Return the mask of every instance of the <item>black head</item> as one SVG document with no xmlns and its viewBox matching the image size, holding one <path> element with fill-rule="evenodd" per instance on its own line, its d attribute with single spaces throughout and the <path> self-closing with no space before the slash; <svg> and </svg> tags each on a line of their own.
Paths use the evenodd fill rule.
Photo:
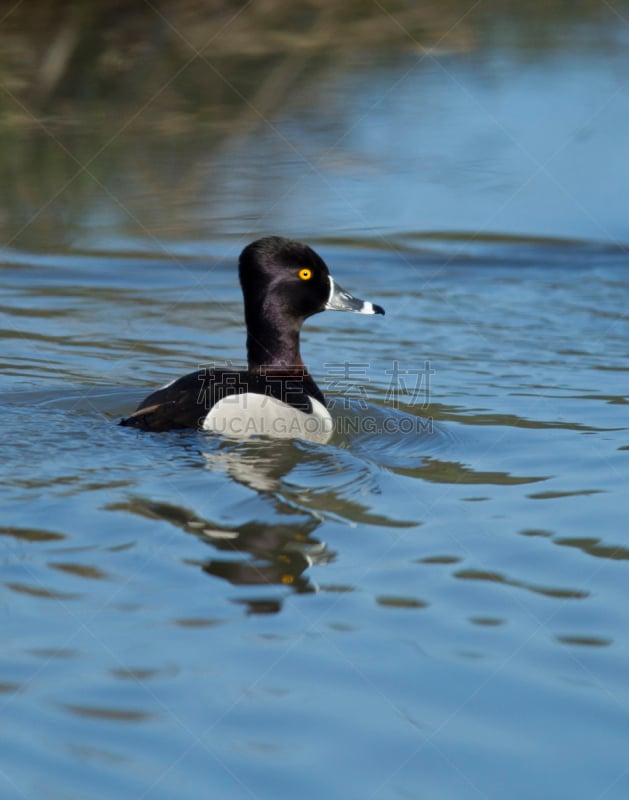
<svg viewBox="0 0 629 800">
<path fill-rule="evenodd" d="M 287 321 L 292 318 L 302 320 L 324 309 L 330 296 L 331 286 L 328 267 L 320 256 L 309 247 L 298 242 L 277 236 L 269 236 L 253 242 L 244 249 L 239 259 L 239 274 L 247 316 L 254 309 L 260 314 L 264 308 L 267 315 L 271 310 L 281 314 Z"/>
</svg>

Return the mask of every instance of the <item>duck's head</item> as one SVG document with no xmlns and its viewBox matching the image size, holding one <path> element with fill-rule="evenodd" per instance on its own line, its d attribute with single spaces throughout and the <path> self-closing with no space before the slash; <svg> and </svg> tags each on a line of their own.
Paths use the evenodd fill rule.
<svg viewBox="0 0 629 800">
<path fill-rule="evenodd" d="M 275 317 L 281 316 L 287 325 L 292 320 L 301 324 L 305 318 L 327 309 L 358 312 L 365 314 L 385 314 L 381 306 L 357 298 L 341 288 L 333 279 L 325 262 L 311 247 L 279 236 L 269 236 L 254 241 L 242 251 L 239 262 L 239 273 L 244 299 L 248 325 L 255 321 L 251 318 L 254 314 Z"/>
</svg>

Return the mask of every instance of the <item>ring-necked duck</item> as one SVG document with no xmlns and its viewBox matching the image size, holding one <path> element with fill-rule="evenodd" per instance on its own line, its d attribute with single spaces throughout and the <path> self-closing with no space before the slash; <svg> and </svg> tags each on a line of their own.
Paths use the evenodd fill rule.
<svg viewBox="0 0 629 800">
<path fill-rule="evenodd" d="M 298 437 L 323 442 L 331 437 L 333 425 L 324 397 L 305 366 L 300 355 L 299 336 L 305 318 L 327 309 L 351 311 L 367 314 L 384 314 L 382 307 L 353 297 L 335 282 L 322 258 L 306 245 L 279 236 L 269 236 L 253 242 L 242 251 L 239 261 L 239 274 L 244 300 L 247 341 L 248 369 L 242 371 L 224 368 L 205 368 L 184 376 L 149 395 L 130 416 L 119 424 L 150 431 L 190 428 L 207 430 L 233 436 L 267 435 L 282 438 Z"/>
</svg>

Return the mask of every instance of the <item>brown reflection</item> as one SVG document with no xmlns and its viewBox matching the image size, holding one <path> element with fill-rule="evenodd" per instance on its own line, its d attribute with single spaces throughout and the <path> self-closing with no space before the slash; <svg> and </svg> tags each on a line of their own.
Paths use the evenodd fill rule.
<svg viewBox="0 0 629 800">
<path fill-rule="evenodd" d="M 619 545 L 608 545 L 602 544 L 602 540 L 594 537 L 586 538 L 571 538 L 567 537 L 565 538 L 555 539 L 554 543 L 558 545 L 576 548 L 589 555 L 598 558 L 603 558 L 615 560 L 629 560 L 629 549 Z"/>
<path fill-rule="evenodd" d="M 411 468 L 389 467 L 394 473 L 409 477 L 418 478 L 437 483 L 466 484 L 518 485 L 543 481 L 549 479 L 545 476 L 515 476 L 506 472 L 490 471 L 476 471 L 460 462 L 441 460 L 427 457 L 421 466 Z"/>
<path fill-rule="evenodd" d="M 452 421 L 467 425 L 506 427 L 548 430 L 567 430 L 583 432 L 603 432 L 616 429 L 606 428 L 583 424 L 578 422 L 568 422 L 557 420 L 534 420 L 511 414 L 487 413 L 470 413 L 463 407 L 435 403 L 431 403 L 424 411 L 426 415 L 438 421 Z"/>
<path fill-rule="evenodd" d="M 548 491 L 530 494 L 527 496 L 531 499 L 538 499 L 542 500 L 551 499 L 559 499 L 569 497 L 584 495 L 589 495 L 603 493 L 604 490 L 597 490 L 593 489 L 589 490 L 564 491 Z"/>
<path fill-rule="evenodd" d="M 246 58 L 254 72 L 259 73 L 263 59 L 274 56 L 278 64 L 272 75 L 255 75 L 264 79 L 256 94 L 258 108 L 263 106 L 267 95 L 280 95 L 302 75 L 305 66 L 316 56 L 353 50 L 392 48 L 407 50 L 438 43 L 441 49 L 469 49 L 476 42 L 472 32 L 479 20 L 469 15 L 467 0 L 450 0 L 438 5 L 401 0 L 389 0 L 386 13 L 380 5 L 348 0 L 341 4 L 328 0 L 315 0 L 304 6 L 285 0 L 257 3 L 234 3 L 227 0 L 181 0 L 176 3 L 139 3 L 128 0 L 57 2 L 50 0 L 29 0 L 29 4 L 15 3 L 2 20 L 4 63 L 11 87 L 22 100 L 44 108 L 63 101 L 106 95 L 119 102 L 144 102 L 161 88 L 164 98 L 154 97 L 154 102 L 180 109 L 202 97 L 213 103 L 244 88 L 239 83 L 231 88 L 217 69 L 216 61 L 231 63 Z M 190 74 L 183 85 L 168 85 L 185 66 Z M 146 84 L 146 91 L 140 96 L 140 87 Z"/>
<path fill-rule="evenodd" d="M 459 556 L 441 555 L 436 555 L 434 556 L 429 556 L 422 558 L 416 560 L 416 563 L 427 564 L 447 565 L 451 564 L 458 563 L 462 560 Z"/>
<path fill-rule="evenodd" d="M 34 542 L 55 541 L 62 540 L 66 538 L 63 534 L 40 529 L 9 527 L 0 527 L 0 536 L 10 536 L 18 540 Z"/>
<path fill-rule="evenodd" d="M 224 196 L 216 188 L 217 158 L 235 137 L 253 137 L 277 113 L 312 113 L 315 120 L 323 116 L 330 99 L 317 87 L 328 72 L 338 73 L 348 50 L 387 49 L 389 62 L 421 43 L 426 47 L 438 39 L 440 49 L 468 49 L 472 40 L 459 10 L 466 0 L 453 0 L 439 11 L 404 0 L 395 1 L 401 24 L 383 24 L 383 9 L 354 0 L 344 4 L 321 0 L 305 9 L 286 0 L 240 4 L 187 0 L 177 3 L 139 3 L 128 0 L 79 0 L 62 3 L 45 0 L 14 3 L 9 13 L 0 14 L 0 75 L 4 89 L 0 96 L 3 129 L 4 181 L 0 191 L 4 225 L 10 242 L 28 248 L 67 242 L 69 229 L 106 205 L 122 229 L 156 235 L 167 227 L 169 236 L 203 235 L 209 220 L 224 216 Z M 205 197 L 209 206 L 198 223 L 186 212 L 191 198 Z M 325 127 L 336 124 L 327 113 Z"/>
<path fill-rule="evenodd" d="M 351 50 L 361 53 L 389 49 L 417 51 L 438 45 L 439 51 L 476 49 L 490 21 L 500 26 L 511 21 L 514 38 L 532 42 L 538 50 L 549 49 L 565 41 L 567 27 L 591 20 L 592 14 L 600 14 L 600 0 L 583 0 L 576 4 L 550 3 L 534 0 L 524 5 L 489 0 L 477 8 L 465 0 L 446 0 L 440 3 L 418 3 L 411 0 L 390 0 L 384 5 L 351 0 L 339 4 L 333 0 L 313 0 L 303 5 L 284 0 L 270 0 L 264 3 L 235 3 L 228 0 L 181 0 L 176 3 L 139 3 L 128 0 L 73 1 L 31 0 L 27 3 L 12 3 L 2 19 L 3 65 L 10 78 L 7 82 L 21 98 L 41 102 L 93 96 L 95 92 L 108 93 L 119 101 L 134 98 L 138 82 L 149 79 L 167 95 L 164 102 L 179 98 L 178 106 L 203 94 L 197 84 L 188 92 L 164 84 L 173 69 L 181 69 L 188 61 L 192 70 L 219 56 L 257 59 L 270 54 L 293 56 L 293 61 L 272 82 L 276 93 L 299 74 L 302 61 L 331 52 L 337 57 Z M 211 69 L 204 71 L 206 81 L 212 81 Z M 601 46 L 605 46 L 605 32 L 601 32 Z"/>
<path fill-rule="evenodd" d="M 429 604 L 427 602 L 414 597 L 406 596 L 377 596 L 376 601 L 380 606 L 384 607 L 402 609 L 422 609 L 428 607 Z"/>
<path fill-rule="evenodd" d="M 262 586 L 275 585 L 288 588 L 298 593 L 313 592 L 315 588 L 304 573 L 313 564 L 331 562 L 335 554 L 311 534 L 321 523 L 319 518 L 285 507 L 279 520 L 273 522 L 251 521 L 238 525 L 219 525 L 181 506 L 136 497 L 127 502 L 109 505 L 108 510 L 121 510 L 151 519 L 164 521 L 196 537 L 224 556 L 216 556 L 204 561 L 192 562 L 207 574 L 219 577 L 234 585 L 243 586 Z M 238 602 L 246 603 L 251 613 L 268 613 L 281 610 L 282 600 L 265 598 L 238 599 Z"/>
<path fill-rule="evenodd" d="M 613 645 L 613 640 L 608 638 L 587 636 L 558 636 L 555 637 L 557 641 L 561 642 L 562 644 L 592 647 L 605 647 Z"/>
<path fill-rule="evenodd" d="M 120 668 L 111 669 L 111 674 L 122 680 L 131 680 L 135 682 L 141 682 L 150 680 L 168 673 L 175 674 L 176 670 L 172 669 L 167 671 L 162 669 Z"/>
<path fill-rule="evenodd" d="M 34 597 L 57 600 L 69 600 L 78 598 L 82 595 L 75 593 L 63 592 L 44 587 L 40 585 L 36 586 L 26 584 L 18 582 L 6 582 L 4 585 L 12 591 L 22 594 L 26 594 Z"/>
<path fill-rule="evenodd" d="M 0 13 L 0 110 L 3 138 L 2 222 L 8 240 L 31 248 L 77 241 L 71 235 L 89 213 L 89 225 L 106 205 L 108 216 L 116 215 L 119 227 L 151 236 L 168 229 L 168 236 L 201 234 L 209 221 L 223 218 L 225 203 L 219 180 L 219 153 L 237 137 L 255 136 L 275 115 L 312 116 L 312 126 L 330 129 L 341 115 L 334 95 L 322 90 L 327 79 L 361 68 L 389 70 L 399 60 L 417 57 L 417 66 L 435 45 L 440 53 L 481 51 L 493 26 L 510 29 L 510 40 L 527 39 L 531 56 L 566 43 L 569 27 L 600 13 L 600 0 L 568 4 L 528 3 L 524 14 L 513 4 L 487 2 L 470 7 L 469 0 L 445 0 L 441 3 L 418 3 L 411 0 L 388 0 L 386 6 L 359 1 L 312 0 L 306 6 L 281 0 L 258 3 L 198 0 L 140 3 L 129 0 L 33 0 L 15 3 Z M 190 198 L 207 197 L 207 207 L 197 222 L 188 214 Z M 614 33 L 602 26 L 599 39 L 605 53 L 606 36 Z"/>
<path fill-rule="evenodd" d="M 506 620 L 496 617 L 470 617 L 468 621 L 472 624 L 483 627 L 496 627 L 501 626 L 505 624 Z"/>
<path fill-rule="evenodd" d="M 54 569 L 76 576 L 91 579 L 105 579 L 109 576 L 99 568 L 93 565 L 88 565 L 77 563 L 67 563 L 49 562 L 48 566 Z"/>
<path fill-rule="evenodd" d="M 104 720 L 123 722 L 142 722 L 150 719 L 155 716 L 153 713 L 138 710 L 122 709 L 117 709 L 106 707 L 99 707 L 76 704 L 61 704 L 61 708 L 76 716 Z"/>
<path fill-rule="evenodd" d="M 176 618 L 172 621 L 180 627 L 187 628 L 201 628 L 214 627 L 223 623 L 223 620 L 207 617 L 208 618 L 194 617 L 186 617 L 182 618 Z"/>
<path fill-rule="evenodd" d="M 590 593 L 577 589 L 550 587 L 541 586 L 509 578 L 499 573 L 482 570 L 475 570 L 469 569 L 459 571 L 454 573 L 454 577 L 464 580 L 470 580 L 487 581 L 523 589 L 538 594 L 559 599 L 584 599 L 588 597 Z"/>
<path fill-rule="evenodd" d="M 56 659 L 62 660 L 79 658 L 81 655 L 80 651 L 68 648 L 37 648 L 29 651 L 29 653 L 36 657 L 48 660 L 53 659 L 58 660 Z"/>
</svg>

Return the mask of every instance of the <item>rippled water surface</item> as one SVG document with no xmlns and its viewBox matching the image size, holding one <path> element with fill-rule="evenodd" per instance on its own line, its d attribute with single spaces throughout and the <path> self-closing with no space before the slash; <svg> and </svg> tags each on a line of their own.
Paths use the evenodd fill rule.
<svg viewBox="0 0 629 800">
<path fill-rule="evenodd" d="M 629 723 L 627 593 L 629 550 L 627 531 L 629 329 L 628 224 L 614 198 L 626 169 L 628 83 L 620 54 L 580 57 L 567 47 L 543 81 L 538 62 L 489 51 L 489 62 L 431 60 L 424 72 L 383 65 L 322 84 L 321 92 L 354 98 L 346 142 L 335 139 L 345 165 L 318 172 L 314 193 L 284 193 L 284 181 L 302 188 L 304 162 L 273 161 L 266 138 L 233 142 L 233 152 L 214 157 L 236 177 L 220 188 L 226 216 L 211 215 L 200 193 L 177 210 L 193 227 L 170 230 L 167 205 L 154 227 L 110 216 L 108 194 L 65 217 L 53 246 L 42 238 L 29 247 L 7 236 L 2 258 L 2 583 L 3 649 L 0 688 L 3 727 L 0 794 L 3 798 L 228 797 L 625 798 L 629 792 Z M 195 432 L 144 434 L 115 425 L 151 389 L 208 361 L 242 362 L 245 338 L 235 264 L 240 247 L 261 231 L 298 234 L 318 249 L 343 287 L 386 307 L 385 318 L 325 313 L 306 322 L 301 353 L 332 404 L 337 431 L 328 446 L 298 441 L 230 441 Z M 527 111 L 555 94 L 574 114 L 543 117 L 543 137 Z M 328 147 L 327 134 L 298 116 L 275 122 L 282 133 L 309 128 L 309 146 Z M 536 153 L 532 177 L 515 152 L 531 136 L 552 150 Z M 582 148 L 553 173 L 550 157 L 569 135 Z M 437 83 L 445 68 L 458 76 L 450 105 Z M 419 91 L 427 113 L 413 112 L 407 98 Z M 381 155 L 397 129 L 400 150 Z M 600 182 L 582 183 L 600 161 Z M 621 108 L 625 116 L 615 131 L 607 123 Z M 511 146 L 494 146 L 509 127 Z M 254 180 L 269 188 L 253 199 Z M 132 184 L 133 172 L 110 179 Z"/>
</svg>

